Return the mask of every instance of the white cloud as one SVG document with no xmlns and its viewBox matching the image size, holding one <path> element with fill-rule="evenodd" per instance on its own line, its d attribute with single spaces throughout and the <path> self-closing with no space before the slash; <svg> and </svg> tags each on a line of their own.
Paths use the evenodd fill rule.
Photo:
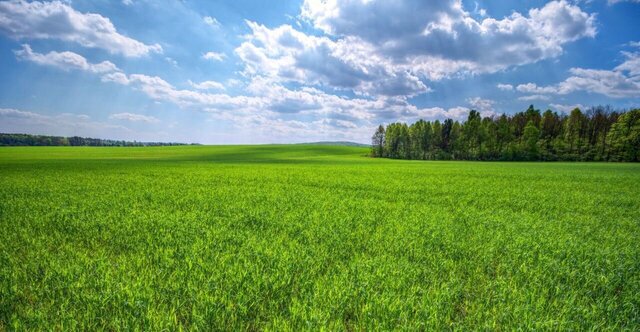
<svg viewBox="0 0 640 332">
<path fill-rule="evenodd" d="M 219 28 L 221 25 L 219 21 L 214 17 L 209 16 L 205 16 L 203 19 L 204 23 L 210 26 L 215 28 Z"/>
<path fill-rule="evenodd" d="M 220 53 L 214 52 L 210 51 L 212 52 L 206 52 L 202 57 L 207 60 L 218 61 L 223 61 L 226 56 L 224 53 Z"/>
<path fill-rule="evenodd" d="M 359 94 L 370 95 L 401 96 L 410 96 L 430 91 L 422 81 L 407 69 L 395 67 L 389 60 L 379 56 L 367 45 L 360 43 L 353 43 L 348 39 L 334 41 L 326 37 L 309 36 L 287 25 L 272 29 L 253 22 L 247 22 L 252 31 L 245 41 L 235 51 L 245 64 L 245 75 L 263 75 L 275 80 L 284 81 L 295 81 L 303 84 L 322 85 L 334 88 L 349 89 Z"/>
<path fill-rule="evenodd" d="M 559 94 L 566 94 L 578 91 L 583 91 L 600 94 L 615 98 L 636 97 L 640 97 L 640 82 L 637 77 L 628 77 L 623 72 L 615 70 L 613 71 L 576 68 L 572 68 L 570 71 L 573 76 L 569 77 L 565 81 L 558 84 Z"/>
<path fill-rule="evenodd" d="M 468 104 L 474 109 L 478 111 L 485 112 L 493 112 L 494 108 L 492 107 L 495 105 L 495 101 L 487 99 L 483 99 L 479 97 L 474 97 L 476 98 L 471 98 L 467 99 Z"/>
<path fill-rule="evenodd" d="M 102 80 L 130 86 L 144 93 L 153 100 L 170 102 L 179 106 L 212 113 L 221 118 L 246 121 L 257 116 L 267 119 L 278 119 L 285 115 L 296 114 L 303 115 L 311 121 L 318 121 L 322 119 L 333 119 L 337 121 L 324 122 L 324 125 L 336 124 L 344 127 L 347 123 L 336 120 L 347 121 L 360 126 L 371 126 L 375 123 L 387 121 L 389 119 L 416 119 L 420 117 L 434 118 L 456 117 L 467 114 L 469 108 L 456 108 L 445 111 L 419 109 L 403 99 L 385 98 L 374 99 L 348 98 L 326 93 L 314 88 L 304 87 L 297 90 L 289 89 L 267 78 L 255 76 L 246 88 L 247 95 L 233 96 L 222 93 L 213 93 L 176 88 L 161 78 L 137 74 L 125 75 L 121 73 L 111 73 L 103 76 Z"/>
<path fill-rule="evenodd" d="M 557 91 L 557 89 L 553 87 L 540 87 L 533 83 L 527 83 L 525 84 L 521 84 L 516 87 L 516 90 L 520 92 L 527 93 L 544 94 L 553 93 Z"/>
<path fill-rule="evenodd" d="M 23 44 L 21 50 L 15 50 L 14 53 L 19 60 L 30 61 L 40 65 L 50 66 L 59 68 L 63 70 L 81 70 L 96 73 L 102 73 L 115 72 L 119 71 L 116 65 L 108 61 L 104 61 L 96 64 L 90 63 L 81 55 L 71 52 L 57 52 L 53 51 L 45 54 L 34 52 L 28 44 Z"/>
<path fill-rule="evenodd" d="M 178 62 L 174 59 L 170 57 L 165 57 L 164 60 L 173 66 L 176 67 L 178 67 Z"/>
<path fill-rule="evenodd" d="M 225 90 L 225 86 L 222 83 L 214 81 L 204 81 L 199 83 L 195 83 L 189 80 L 189 84 L 193 87 L 199 90 Z"/>
<path fill-rule="evenodd" d="M 621 64 L 614 69 L 615 71 L 622 72 L 626 72 L 630 77 L 634 77 L 637 79 L 640 74 L 640 53 L 636 52 L 622 52 L 622 53 L 626 60 Z"/>
<path fill-rule="evenodd" d="M 0 108 L 0 117 L 7 118 L 18 118 L 31 119 L 35 119 L 44 118 L 39 114 L 35 113 L 26 111 L 22 111 L 14 109 L 10 109 Z"/>
<path fill-rule="evenodd" d="M 578 108 L 582 110 L 585 110 L 585 106 L 581 104 L 563 105 L 565 104 L 549 104 L 550 107 L 555 110 L 564 113 L 569 113 L 576 108 Z"/>
<path fill-rule="evenodd" d="M 513 91 L 514 89 L 513 85 L 509 84 L 497 84 L 497 88 L 504 91 Z"/>
<path fill-rule="evenodd" d="M 226 85 L 229 86 L 238 86 L 242 85 L 242 81 L 240 80 L 231 78 L 226 80 Z"/>
<path fill-rule="evenodd" d="M 162 53 L 162 48 L 159 44 L 148 45 L 119 33 L 109 19 L 98 14 L 92 13 L 80 13 L 65 3 L 58 1 L 46 2 L 17 0 L 19 1 L 6 1 L 0 2 L 0 31 L 14 39 L 55 39 L 74 42 L 86 47 L 103 49 L 114 54 L 119 54 L 130 57 L 138 57 L 153 53 Z"/>
<path fill-rule="evenodd" d="M 130 122 L 135 122 L 156 123 L 160 121 L 160 120 L 152 116 L 143 115 L 139 114 L 131 113 L 123 112 L 125 113 L 120 113 L 110 114 L 109 119 L 129 121 Z"/>
<path fill-rule="evenodd" d="M 104 82 L 112 82 L 117 83 L 123 85 L 127 85 L 129 84 L 129 80 L 127 75 L 123 73 L 119 72 L 114 72 L 116 73 L 110 73 L 102 76 L 101 79 Z"/>
<path fill-rule="evenodd" d="M 452 76 L 473 73 L 489 73 L 558 56 L 562 53 L 564 44 L 583 38 L 596 36 L 595 15 L 584 12 L 577 6 L 564 1 L 551 1 L 543 7 L 530 10 L 527 16 L 516 13 L 500 20 L 489 17 L 477 20 L 456 0 L 414 2 L 416 1 L 305 0 L 299 16 L 326 34 L 324 36 L 308 35 L 286 24 L 271 29 L 255 22 L 246 21 L 252 31 L 235 51 L 245 65 L 244 75 L 262 75 L 281 82 L 289 81 L 352 91 L 359 95 L 409 97 L 431 91 L 423 81 L 437 80 Z"/>
<path fill-rule="evenodd" d="M 441 1 L 416 1 L 305 0 L 301 16 L 317 28 L 334 37 L 338 42 L 348 40 L 349 49 L 367 49 L 365 59 L 382 57 L 395 68 L 407 70 L 420 77 L 435 80 L 457 74 L 494 72 L 510 67 L 534 62 L 563 54 L 563 44 L 582 38 L 596 36 L 595 15 L 583 12 L 580 8 L 565 1 L 551 1 L 543 7 L 530 10 L 527 17 L 517 12 L 500 20 L 489 17 L 479 20 L 474 19 L 469 12 L 465 11 L 460 1 L 455 0 Z M 357 52 L 349 51 L 350 56 Z"/>
<path fill-rule="evenodd" d="M 456 120 L 461 121 L 467 118 L 469 113 L 469 108 L 461 107 L 455 107 L 446 109 L 439 107 L 434 107 L 430 108 L 424 108 L 416 110 L 416 115 L 409 117 L 409 121 L 419 118 L 427 120 L 434 120 L 438 119 L 441 120 L 449 118 Z"/>
<path fill-rule="evenodd" d="M 131 130 L 123 126 L 92 120 L 89 116 L 82 114 L 60 113 L 62 114 L 48 115 L 27 111 L 12 109 L 4 109 L 0 108 L 0 132 L 11 133 L 42 134 L 46 135 L 69 136 L 78 136 L 98 138 L 127 139 L 140 139 L 140 133 Z"/>
<path fill-rule="evenodd" d="M 522 84 L 517 87 L 518 91 L 527 93 L 542 94 L 553 94 L 564 95 L 581 91 L 599 94 L 614 98 L 636 98 L 640 97 L 640 53 L 622 52 L 626 59 L 623 63 L 611 70 L 576 68 L 569 69 L 571 76 L 564 81 L 554 85 L 541 87 L 533 83 Z"/>
<path fill-rule="evenodd" d="M 550 97 L 549 96 L 543 95 L 534 94 L 534 95 L 523 96 L 518 98 L 518 100 L 523 101 L 528 101 L 543 100 L 545 101 L 550 99 Z"/>
<path fill-rule="evenodd" d="M 122 3 L 127 6 L 129 6 L 133 4 L 133 0 L 122 0 Z"/>
<path fill-rule="evenodd" d="M 480 8 L 480 5 L 477 3 L 479 2 L 474 2 L 474 14 L 479 15 L 477 16 L 483 17 L 487 16 L 487 13 L 485 9 L 484 8 Z"/>
</svg>

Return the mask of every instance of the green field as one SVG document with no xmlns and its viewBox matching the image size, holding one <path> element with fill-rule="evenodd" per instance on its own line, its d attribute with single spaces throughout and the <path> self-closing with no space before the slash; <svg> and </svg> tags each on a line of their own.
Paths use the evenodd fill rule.
<svg viewBox="0 0 640 332">
<path fill-rule="evenodd" d="M 130 330 L 192 329 L 207 330 L 435 330 L 448 329 L 637 330 L 640 325 L 640 164 L 607 163 L 422 162 L 366 158 L 367 148 L 283 144 L 279 146 L 203 146 L 140 148 L 29 147 L 0 149 L 0 330 Z"/>
</svg>

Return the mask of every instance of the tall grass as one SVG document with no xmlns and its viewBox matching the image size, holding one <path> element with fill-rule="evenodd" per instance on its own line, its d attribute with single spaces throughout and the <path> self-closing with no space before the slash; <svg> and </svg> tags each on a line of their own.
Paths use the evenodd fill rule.
<svg viewBox="0 0 640 332">
<path fill-rule="evenodd" d="M 364 158 L 367 149 L 319 146 L 246 146 L 234 147 L 92 148 L 0 148 L 0 330 L 129 330 L 195 329 L 206 330 L 375 330 L 380 329 L 431 330 L 451 329 L 634 330 L 640 325 L 640 164 L 417 162 Z"/>
</svg>

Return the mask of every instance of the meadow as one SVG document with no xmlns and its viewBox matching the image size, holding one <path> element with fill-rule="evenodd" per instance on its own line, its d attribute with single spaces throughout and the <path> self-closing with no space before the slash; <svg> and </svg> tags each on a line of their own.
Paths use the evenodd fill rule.
<svg viewBox="0 0 640 332">
<path fill-rule="evenodd" d="M 309 145 L 273 145 L 269 146 L 210 146 L 103 148 L 77 147 L 16 147 L 0 149 L 0 330 L 394 330 L 536 329 L 541 330 L 638 330 L 640 319 L 640 164 L 608 163 L 547 163 L 414 161 L 367 158 L 367 148 Z"/>
</svg>

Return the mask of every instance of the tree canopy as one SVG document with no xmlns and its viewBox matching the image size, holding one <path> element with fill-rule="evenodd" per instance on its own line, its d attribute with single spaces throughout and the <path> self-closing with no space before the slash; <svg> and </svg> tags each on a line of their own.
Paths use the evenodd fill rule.
<svg viewBox="0 0 640 332">
<path fill-rule="evenodd" d="M 437 160 L 458 160 L 553 161 L 557 160 L 574 161 L 640 161 L 640 109 L 625 111 L 615 111 L 607 107 L 593 107 L 584 112 L 577 107 L 567 115 L 547 110 L 543 113 L 531 105 L 527 110 L 510 115 L 504 114 L 492 117 L 482 117 L 480 113 L 474 110 L 470 111 L 466 120 L 461 122 L 450 119 L 430 121 L 420 120 L 410 125 L 403 123 L 389 123 L 386 128 L 380 125 L 372 139 L 372 156 L 402 159 Z"/>
</svg>

